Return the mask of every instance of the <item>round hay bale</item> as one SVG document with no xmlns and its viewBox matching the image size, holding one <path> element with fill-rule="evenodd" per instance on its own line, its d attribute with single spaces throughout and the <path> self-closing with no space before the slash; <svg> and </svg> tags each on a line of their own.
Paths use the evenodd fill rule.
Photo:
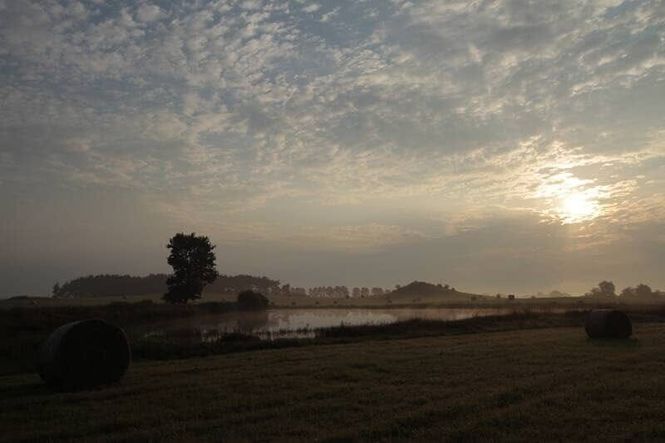
<svg viewBox="0 0 665 443">
<path fill-rule="evenodd" d="M 632 324 L 629 318 L 624 312 L 610 309 L 592 310 L 588 315 L 585 324 L 585 330 L 590 338 L 628 338 L 632 333 Z"/>
<path fill-rule="evenodd" d="M 123 330 L 103 320 L 92 319 L 69 323 L 57 328 L 42 345 L 38 355 L 37 363 L 39 374 L 46 383 L 60 389 L 73 390 L 89 388 L 119 381 L 128 369 L 131 358 L 129 342 Z"/>
</svg>

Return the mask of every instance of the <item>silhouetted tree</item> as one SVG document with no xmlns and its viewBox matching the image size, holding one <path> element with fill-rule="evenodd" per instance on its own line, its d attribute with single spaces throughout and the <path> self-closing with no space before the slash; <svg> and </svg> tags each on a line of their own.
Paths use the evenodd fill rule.
<svg viewBox="0 0 665 443">
<path fill-rule="evenodd" d="M 628 297 L 635 296 L 635 288 L 631 287 L 627 287 L 623 289 L 620 294 L 621 297 Z"/>
<path fill-rule="evenodd" d="M 132 296 L 143 296 L 158 293 L 162 293 L 167 289 L 166 282 L 169 277 L 165 274 L 152 274 L 144 276 L 102 274 L 82 277 L 66 282 L 61 285 L 57 296 L 77 298 L 83 297 Z M 279 293 L 280 282 L 265 277 L 246 275 L 218 275 L 217 279 L 205 288 L 209 292 L 231 293 L 236 294 L 244 290 L 254 290 L 264 293 L 273 293 L 276 289 Z"/>
<path fill-rule="evenodd" d="M 168 291 L 163 295 L 164 300 L 173 303 L 186 303 L 190 300 L 199 299 L 204 287 L 208 284 L 214 282 L 218 275 L 215 263 L 216 259 L 214 251 L 215 246 L 210 241 L 208 237 L 198 236 L 194 233 L 187 235 L 183 233 L 179 233 L 171 238 L 167 246 L 171 251 L 167 261 L 173 268 L 173 273 L 167 279 Z"/>
<path fill-rule="evenodd" d="M 610 296 L 614 296 L 616 295 L 615 291 L 616 289 L 614 283 L 610 281 L 603 281 L 598 284 L 598 287 L 600 290 L 601 295 Z"/>
<path fill-rule="evenodd" d="M 58 297 L 61 289 L 59 282 L 57 282 L 53 285 L 52 290 L 52 297 Z"/>
<path fill-rule="evenodd" d="M 639 297 L 648 297 L 652 295 L 652 290 L 648 285 L 642 284 L 638 284 L 636 288 L 635 289 L 635 294 Z"/>
<path fill-rule="evenodd" d="M 249 290 L 239 293 L 237 300 L 239 308 L 245 310 L 261 310 L 266 308 L 269 304 L 269 299 L 260 293 Z"/>
<path fill-rule="evenodd" d="M 597 287 L 590 289 L 592 290 L 584 295 L 591 296 L 616 296 L 615 290 L 616 290 L 614 283 L 610 281 L 601 281 Z"/>
<path fill-rule="evenodd" d="M 654 293 L 648 285 L 640 283 L 635 287 L 628 287 L 623 289 L 620 296 L 625 296 L 650 297 L 654 295 Z"/>
</svg>

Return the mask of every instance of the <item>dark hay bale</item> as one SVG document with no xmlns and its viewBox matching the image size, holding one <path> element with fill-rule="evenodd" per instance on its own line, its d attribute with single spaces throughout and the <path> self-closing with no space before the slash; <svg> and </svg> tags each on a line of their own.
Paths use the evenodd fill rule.
<svg viewBox="0 0 665 443">
<path fill-rule="evenodd" d="M 59 389 L 68 390 L 84 389 L 119 381 L 127 370 L 131 359 L 131 354 L 128 340 L 123 330 L 103 320 L 93 319 L 69 323 L 57 328 L 42 345 L 38 355 L 38 371 L 43 380 L 48 384 Z"/>
<path fill-rule="evenodd" d="M 622 311 L 608 309 L 592 310 L 588 315 L 585 324 L 585 330 L 590 338 L 628 338 L 632 333 L 632 324 L 628 316 Z"/>
</svg>

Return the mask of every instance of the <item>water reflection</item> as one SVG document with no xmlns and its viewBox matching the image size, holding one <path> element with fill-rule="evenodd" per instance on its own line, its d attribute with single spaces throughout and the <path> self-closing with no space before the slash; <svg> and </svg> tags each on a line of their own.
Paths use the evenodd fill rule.
<svg viewBox="0 0 665 443">
<path fill-rule="evenodd" d="M 234 333 L 253 335 L 269 340 L 280 338 L 313 338 L 317 329 L 344 325 L 349 326 L 375 324 L 384 324 L 413 319 L 450 320 L 459 320 L 478 316 L 503 315 L 513 313 L 515 309 L 507 308 L 431 308 L 369 309 L 343 309 L 281 309 L 253 312 L 231 312 L 217 315 L 180 320 L 157 324 L 144 334 L 148 336 L 159 336 L 174 340 L 188 342 L 215 341 L 226 335 Z"/>
</svg>

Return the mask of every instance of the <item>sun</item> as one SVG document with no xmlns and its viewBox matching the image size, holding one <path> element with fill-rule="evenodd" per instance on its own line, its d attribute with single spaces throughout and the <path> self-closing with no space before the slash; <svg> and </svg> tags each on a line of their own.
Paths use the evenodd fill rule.
<svg viewBox="0 0 665 443">
<path fill-rule="evenodd" d="M 608 198 L 608 193 L 604 187 L 596 184 L 594 179 L 580 178 L 568 171 L 563 171 L 543 178 L 534 195 L 542 200 L 543 214 L 564 224 L 576 224 L 590 221 L 602 215 L 605 210 L 605 205 L 600 202 Z"/>
<path fill-rule="evenodd" d="M 577 191 L 561 197 L 560 204 L 557 211 L 563 222 L 568 224 L 577 223 L 593 219 L 599 215 L 601 211 L 597 200 L 587 193 L 581 191 Z"/>
</svg>

